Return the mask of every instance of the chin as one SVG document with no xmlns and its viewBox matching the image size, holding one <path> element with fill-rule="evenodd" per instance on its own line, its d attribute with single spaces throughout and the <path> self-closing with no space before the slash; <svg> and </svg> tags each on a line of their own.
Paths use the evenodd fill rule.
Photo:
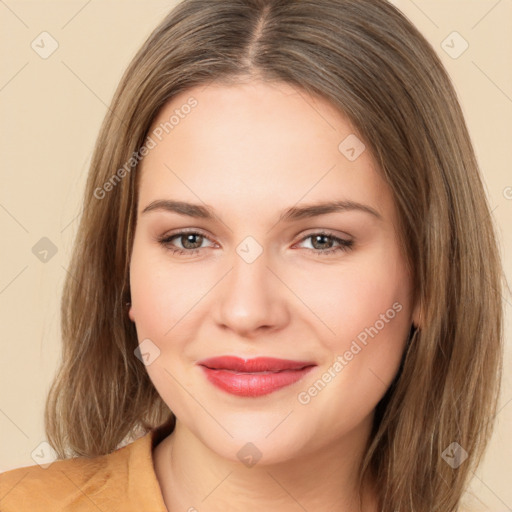
<svg viewBox="0 0 512 512">
<path fill-rule="evenodd" d="M 196 433 L 204 445 L 221 457 L 236 463 L 241 463 L 247 467 L 276 464 L 291 460 L 304 453 L 305 449 L 312 446 L 312 440 L 306 437 L 303 430 L 295 431 L 285 427 L 286 419 L 283 423 L 286 414 L 280 418 L 281 425 L 277 422 L 259 422 L 256 416 L 252 415 L 244 421 L 238 423 L 238 425 L 232 424 L 228 430 L 232 437 L 221 428 L 216 429 L 216 435 L 212 435 L 212 430 Z"/>
</svg>

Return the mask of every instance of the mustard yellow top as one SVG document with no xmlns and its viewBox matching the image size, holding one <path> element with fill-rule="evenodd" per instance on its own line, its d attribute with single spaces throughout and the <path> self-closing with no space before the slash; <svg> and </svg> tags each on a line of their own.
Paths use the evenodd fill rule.
<svg viewBox="0 0 512 512">
<path fill-rule="evenodd" d="M 160 441 L 170 433 L 169 426 L 164 424 L 129 444 L 109 454 L 91 458 L 83 457 L 56 460 L 45 468 L 38 465 L 17 468 L 0 474 L 0 512 L 167 512 L 153 465 L 153 450 Z"/>
</svg>

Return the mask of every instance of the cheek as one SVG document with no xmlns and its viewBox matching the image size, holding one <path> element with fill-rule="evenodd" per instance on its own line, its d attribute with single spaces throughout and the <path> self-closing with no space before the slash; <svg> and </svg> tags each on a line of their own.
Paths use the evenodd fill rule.
<svg viewBox="0 0 512 512">
<path fill-rule="evenodd" d="M 397 373 L 410 327 L 409 281 L 399 256 L 379 254 L 352 266 L 345 271 L 340 270 L 332 281 L 328 297 L 321 299 L 318 294 L 316 307 L 324 306 L 328 325 L 336 332 L 319 338 L 330 357 L 319 377 L 325 384 L 316 380 L 307 382 L 303 387 L 303 394 L 298 397 L 301 404 L 308 403 L 324 418 L 328 429 L 340 432 L 351 428 L 371 412 L 385 393 Z M 338 286 L 332 286 L 332 282 L 338 282 Z M 330 430 L 325 435 L 333 435 Z"/>
<path fill-rule="evenodd" d="M 135 242 L 130 267 L 130 283 L 132 302 L 137 328 L 143 330 L 148 338 L 152 336 L 158 339 L 164 339 L 174 327 L 187 313 L 207 290 L 208 280 L 203 279 L 187 270 L 169 262 L 164 253 L 149 247 L 138 246 Z"/>
<path fill-rule="evenodd" d="M 187 402 L 182 400 L 182 389 L 180 385 L 187 387 L 193 383 L 189 381 L 190 376 L 183 372 L 181 366 L 176 364 L 178 353 L 182 358 L 187 356 L 186 337 L 183 333 L 182 326 L 189 322 L 194 310 L 191 306 L 198 301 L 196 283 L 190 282 L 190 277 L 183 272 L 172 270 L 165 258 L 151 247 L 138 245 L 135 240 L 130 267 L 130 283 L 132 303 L 138 340 L 141 352 L 149 353 L 149 364 L 146 363 L 146 370 L 153 384 L 164 401 L 174 412 L 183 410 Z"/>
<path fill-rule="evenodd" d="M 136 264 L 131 268 L 131 294 L 137 329 L 139 333 L 139 341 L 142 336 L 152 338 L 161 335 L 166 326 L 169 328 L 170 319 L 168 313 L 168 298 L 170 291 L 165 285 L 165 278 Z"/>
<path fill-rule="evenodd" d="M 404 263 L 394 247 L 386 247 L 379 251 L 368 251 L 366 255 L 355 257 L 338 266 L 328 266 L 312 275 L 303 274 L 303 284 L 297 281 L 295 289 L 300 291 L 301 296 L 320 321 L 318 329 L 319 336 L 328 346 L 329 352 L 337 352 L 347 350 L 352 340 L 359 338 L 363 340 L 368 336 L 368 329 L 375 333 L 374 328 L 383 333 L 391 345 L 396 338 L 399 344 L 410 325 L 410 281 L 405 269 Z"/>
<path fill-rule="evenodd" d="M 393 380 L 400 363 L 411 325 L 410 280 L 403 261 L 396 250 L 390 249 L 387 254 L 381 254 L 346 276 L 346 291 L 343 295 L 344 308 L 340 313 L 336 327 L 338 334 L 336 342 L 332 344 L 331 350 L 343 357 L 345 378 L 352 383 L 351 388 L 354 395 L 368 398 L 369 402 L 375 404 Z"/>
<path fill-rule="evenodd" d="M 359 272 L 355 272 L 347 278 L 347 291 L 349 295 L 344 295 L 344 303 L 345 307 L 343 313 L 340 317 L 348 328 L 345 332 L 352 338 L 358 337 L 372 328 L 376 328 L 380 331 L 385 330 L 389 333 L 399 331 L 408 323 L 407 312 L 409 308 L 408 299 L 409 291 L 406 276 L 395 266 L 385 265 L 380 262 L 371 267 L 366 267 Z M 339 329 L 343 329 L 343 325 L 338 325 Z"/>
</svg>

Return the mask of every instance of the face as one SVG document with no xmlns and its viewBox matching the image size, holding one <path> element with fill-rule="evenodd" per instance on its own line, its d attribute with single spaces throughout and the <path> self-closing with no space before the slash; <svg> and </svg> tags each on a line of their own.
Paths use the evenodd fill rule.
<svg viewBox="0 0 512 512">
<path fill-rule="evenodd" d="M 142 353 L 146 353 L 146 368 L 157 391 L 177 417 L 177 421 L 213 451 L 236 462 L 239 449 L 250 441 L 261 451 L 262 462 L 282 461 L 336 444 L 351 434 L 369 428 L 375 407 L 396 374 L 412 322 L 417 314 L 412 305 L 411 279 L 398 243 L 397 214 L 391 192 L 347 118 L 328 102 L 283 83 L 253 82 L 233 86 L 214 84 L 193 88 L 174 97 L 160 112 L 152 126 L 140 172 L 136 229 L 130 265 L 131 307 L 129 314 L 135 324 Z M 278 358 L 274 361 L 246 362 L 255 358 Z M 310 207 L 336 202 L 339 208 Z"/>
</svg>

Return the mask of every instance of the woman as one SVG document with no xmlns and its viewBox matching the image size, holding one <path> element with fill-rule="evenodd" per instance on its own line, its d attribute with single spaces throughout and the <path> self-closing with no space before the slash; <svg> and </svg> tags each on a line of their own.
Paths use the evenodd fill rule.
<svg viewBox="0 0 512 512">
<path fill-rule="evenodd" d="M 86 510 L 264 510 L 416 511 L 457 511 L 471 471 L 477 466 L 491 433 L 500 380 L 502 340 L 501 269 L 494 231 L 474 152 L 456 95 L 442 64 L 427 41 L 395 7 L 381 0 L 221 0 L 184 0 L 155 29 L 124 74 L 99 135 L 86 188 L 84 208 L 62 304 L 63 363 L 48 396 L 45 420 L 48 440 L 60 460 L 10 471 L 0 477 L 3 510 Z"/>
</svg>

